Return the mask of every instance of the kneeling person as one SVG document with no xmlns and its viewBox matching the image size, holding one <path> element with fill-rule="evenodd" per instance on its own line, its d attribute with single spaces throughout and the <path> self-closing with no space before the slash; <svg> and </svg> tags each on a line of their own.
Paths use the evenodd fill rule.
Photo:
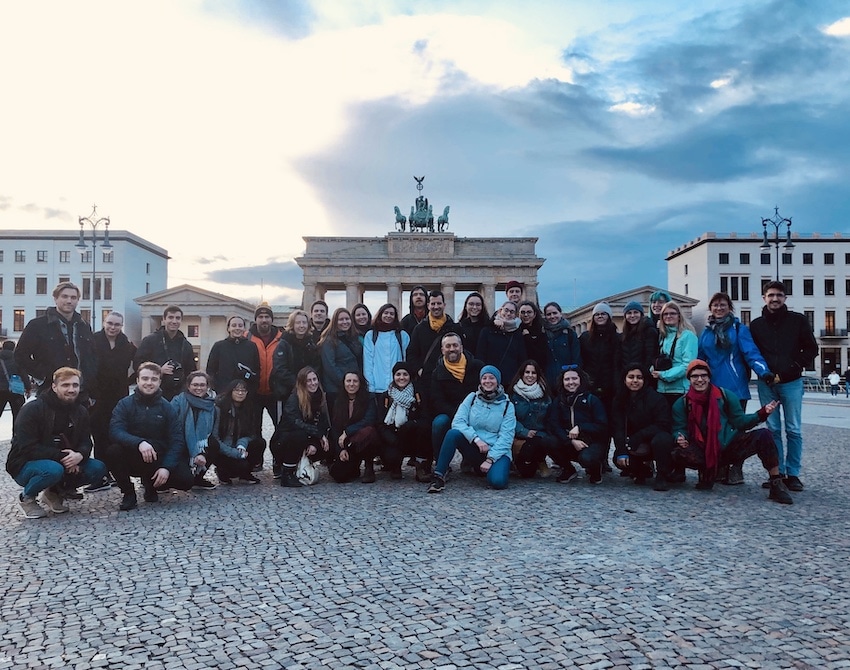
<svg viewBox="0 0 850 670">
<path fill-rule="evenodd" d="M 160 388 L 161 380 L 161 367 L 155 363 L 145 362 L 140 365 L 137 371 L 137 388 L 133 394 L 120 400 L 113 413 L 110 425 L 110 446 L 107 452 L 107 463 L 123 495 L 120 510 L 131 510 L 137 506 L 137 499 L 130 475 L 141 477 L 145 492 L 144 496 L 145 502 L 156 502 L 158 498 L 157 490 L 169 488 L 189 490 L 194 482 L 188 451 L 176 411 L 163 396 Z"/>
<path fill-rule="evenodd" d="M 6 465 L 7 471 L 23 489 L 18 502 L 27 518 L 46 517 L 46 512 L 35 499 L 40 493 L 42 502 L 55 513 L 67 512 L 69 508 L 65 500 L 64 492 L 103 480 L 108 474 L 104 463 L 90 457 L 92 446 L 88 411 L 79 402 L 81 383 L 81 372 L 75 368 L 60 367 L 53 373 L 51 388 L 33 401 L 22 407 L 15 422 L 11 446 Z"/>
</svg>

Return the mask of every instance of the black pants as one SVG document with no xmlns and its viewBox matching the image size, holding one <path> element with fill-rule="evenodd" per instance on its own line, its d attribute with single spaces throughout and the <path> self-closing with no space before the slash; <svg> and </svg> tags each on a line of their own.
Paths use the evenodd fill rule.
<svg viewBox="0 0 850 670">
<path fill-rule="evenodd" d="M 109 435 L 109 426 L 111 419 L 112 413 L 120 398 L 98 398 L 90 411 L 90 424 L 94 447 L 94 455 L 104 461 L 105 455 L 111 443 Z"/>
<path fill-rule="evenodd" d="M 547 455 L 551 457 L 555 463 L 564 469 L 569 470 L 572 466 L 572 462 L 578 462 L 587 472 L 592 474 L 599 473 L 607 454 L 607 444 L 603 446 L 601 442 L 590 443 L 587 447 L 579 451 L 572 445 L 571 441 L 563 442 L 556 440 L 556 446 Z"/>
<path fill-rule="evenodd" d="M 514 463 L 518 472 L 522 478 L 530 478 L 535 476 L 539 466 L 545 459 L 547 455 L 558 449 L 558 441 L 556 437 L 545 433 L 537 433 L 534 437 L 525 439 L 525 441 L 514 459 Z M 523 438 L 516 438 L 520 440 Z"/>
<path fill-rule="evenodd" d="M 296 466 L 306 448 L 312 445 L 316 447 L 317 452 L 312 460 L 326 460 L 332 457 L 333 451 L 324 452 L 320 446 L 321 436 L 311 436 L 306 431 L 299 429 L 287 431 L 277 431 L 271 441 L 270 446 L 275 466 L 287 466 L 292 467 Z"/>
<path fill-rule="evenodd" d="M 400 427 L 390 426 L 383 423 L 377 427 L 380 440 L 379 452 L 384 466 L 389 470 L 395 470 L 401 467 L 402 462 L 405 456 L 410 456 L 430 462 L 432 455 L 430 439 L 430 422 L 419 419 L 408 421 Z"/>
<path fill-rule="evenodd" d="M 725 449 L 721 449 L 719 467 L 730 465 L 741 465 L 748 458 L 754 455 L 758 456 L 765 470 L 769 470 L 779 465 L 777 448 L 772 434 L 769 429 L 764 428 L 738 433 L 730 442 Z M 672 452 L 673 463 L 681 467 L 704 470 L 706 467 L 704 451 L 692 441 L 687 448 L 676 447 Z"/>
<path fill-rule="evenodd" d="M 671 454 L 675 446 L 675 442 L 671 434 L 660 430 L 648 440 L 642 443 L 633 446 L 633 450 L 629 453 L 629 467 L 623 467 L 615 461 L 615 465 L 622 470 L 626 471 L 633 476 L 645 476 L 651 468 L 651 463 L 655 460 L 657 473 L 665 480 L 668 476 L 673 463 Z"/>
<path fill-rule="evenodd" d="M 131 475 L 141 477 L 143 486 L 147 490 L 153 490 L 152 478 L 155 472 L 163 466 L 159 458 L 151 463 L 145 463 L 137 447 L 127 447 L 117 444 L 111 444 L 108 448 L 105 455 L 106 463 L 122 493 L 126 494 L 134 491 L 134 487 L 130 479 Z M 169 477 L 167 481 L 160 489 L 174 488 L 181 490 L 190 490 L 195 480 L 187 461 L 177 465 L 169 470 Z"/>
<path fill-rule="evenodd" d="M 13 424 L 17 417 L 19 411 L 25 402 L 25 396 L 13 394 L 8 390 L 6 391 L 0 391 L 0 415 L 1 417 L 6 406 L 7 402 L 12 410 Z"/>
<path fill-rule="evenodd" d="M 337 445 L 332 445 L 332 449 L 336 456 L 329 466 L 329 474 L 338 483 L 350 482 L 360 474 L 360 464 L 364 461 L 371 461 L 377 454 L 379 440 L 377 430 L 371 426 L 366 426 L 348 438 L 348 450 L 349 458 L 346 462 L 339 459 L 339 449 Z"/>
<path fill-rule="evenodd" d="M 216 467 L 219 478 L 231 479 L 235 477 L 245 479 L 250 477 L 254 465 L 258 462 L 257 457 L 259 453 L 261 459 L 266 443 L 260 438 L 256 438 L 248 443 L 246 459 L 237 458 L 221 452 L 217 438 L 210 436 L 209 441 L 208 452 L 211 463 Z"/>
</svg>

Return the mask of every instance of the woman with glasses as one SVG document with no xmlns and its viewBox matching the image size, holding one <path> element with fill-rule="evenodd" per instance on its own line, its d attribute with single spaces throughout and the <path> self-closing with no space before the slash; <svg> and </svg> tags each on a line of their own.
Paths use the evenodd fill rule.
<svg viewBox="0 0 850 670">
<path fill-rule="evenodd" d="M 544 332 L 542 314 L 537 305 L 529 301 L 521 301 L 518 306 L 518 315 L 521 322 L 520 329 L 523 335 L 527 356 L 537 362 L 544 370 L 547 366 L 549 359 L 549 349 L 548 340 Z"/>
<path fill-rule="evenodd" d="M 462 330 L 463 344 L 464 348 L 476 356 L 478 341 L 482 330 L 490 322 L 490 316 L 484 302 L 483 296 L 477 292 L 471 292 L 466 299 L 458 320 Z"/>
<path fill-rule="evenodd" d="M 215 420 L 215 407 L 214 398 L 211 388 L 211 377 L 204 372 L 195 371 L 188 374 L 185 390 L 171 400 L 171 405 L 176 409 L 179 421 L 190 456 L 190 464 L 194 477 L 193 489 L 215 489 L 217 484 L 203 477 L 212 463 L 208 447 Z"/>
<path fill-rule="evenodd" d="M 664 305 L 672 300 L 671 295 L 666 291 L 660 290 L 652 293 L 649 300 L 650 312 L 649 317 L 654 327 L 658 330 L 661 320 L 661 313 Z"/>
<path fill-rule="evenodd" d="M 241 380 L 234 380 L 215 398 L 216 416 L 209 442 L 211 456 L 220 483 L 231 484 L 234 478 L 255 485 L 261 481 L 252 474 L 253 467 L 261 462 L 265 444 L 262 438 L 253 434 L 253 408 L 247 384 Z"/>
<path fill-rule="evenodd" d="M 521 363 L 528 358 L 525 347 L 524 337 L 519 327 L 521 323 L 517 313 L 517 305 L 510 301 L 506 301 L 492 318 L 490 324 L 481 331 L 476 357 L 487 365 L 495 366 L 500 372 L 503 379 L 512 379 L 519 368 Z"/>
<path fill-rule="evenodd" d="M 687 365 L 697 357 L 698 341 L 693 327 L 677 303 L 671 301 L 665 304 L 661 312 L 661 319 L 659 331 L 660 343 L 659 354 L 650 372 L 657 383 L 657 389 L 665 398 L 671 408 L 677 399 L 689 389 L 689 383 L 686 377 Z"/>
<path fill-rule="evenodd" d="M 543 325 L 547 338 L 549 350 L 549 357 L 546 369 L 546 379 L 550 388 L 556 388 L 563 366 L 570 365 L 581 366 L 581 358 L 579 340 L 567 319 L 563 317 L 561 306 L 556 302 L 550 302 L 545 305 L 543 310 L 544 320 Z"/>
</svg>

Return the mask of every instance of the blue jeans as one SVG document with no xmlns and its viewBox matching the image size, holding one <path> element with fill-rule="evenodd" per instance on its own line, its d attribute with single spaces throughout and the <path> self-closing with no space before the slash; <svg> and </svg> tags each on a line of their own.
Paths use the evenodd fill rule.
<svg viewBox="0 0 850 670">
<path fill-rule="evenodd" d="M 444 478 L 457 449 L 467 462 L 471 463 L 476 471 L 480 472 L 479 467 L 486 459 L 486 455 L 481 453 L 476 445 L 471 444 L 461 432 L 455 429 L 450 429 L 447 433 L 441 447 L 434 473 Z M 506 488 L 508 484 L 510 467 L 510 458 L 505 454 L 494 462 L 487 473 L 487 481 L 493 488 L 500 489 Z"/>
<path fill-rule="evenodd" d="M 453 417 L 445 414 L 439 414 L 432 420 L 431 429 L 431 439 L 433 451 L 433 457 L 435 461 L 439 458 L 441 448 L 446 435 L 451 427 Z"/>
<path fill-rule="evenodd" d="M 34 497 L 42 491 L 56 485 L 65 480 L 65 485 L 69 488 L 77 488 L 84 485 L 99 483 L 109 474 L 104 462 L 90 458 L 80 463 L 79 467 L 80 472 L 76 474 L 68 474 L 60 462 L 46 459 L 27 462 L 14 479 L 23 489 L 23 496 Z"/>
<path fill-rule="evenodd" d="M 773 400 L 779 401 L 782 409 L 782 420 L 778 409 L 769 415 L 767 419 L 767 425 L 773 435 L 779 457 L 779 468 L 781 473 L 787 476 L 799 476 L 802 463 L 802 400 L 804 389 L 802 378 L 789 382 L 776 384 L 769 386 L 761 380 L 758 381 L 758 392 L 760 404 L 764 405 Z M 782 432 L 782 422 L 784 418 L 786 441 L 783 447 Z"/>
</svg>

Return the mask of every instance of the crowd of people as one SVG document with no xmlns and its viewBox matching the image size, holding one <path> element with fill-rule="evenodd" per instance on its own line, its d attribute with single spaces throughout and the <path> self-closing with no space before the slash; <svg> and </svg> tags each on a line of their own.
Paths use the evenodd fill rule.
<svg viewBox="0 0 850 670">
<path fill-rule="evenodd" d="M 80 290 L 68 281 L 53 290 L 55 305 L 27 325 L 13 353 L 0 356 L 7 387 L 38 397 L 11 405 L 16 418 L 6 470 L 23 489 L 18 501 L 27 518 L 68 511 L 67 499 L 116 486 L 121 492 L 120 510 L 130 511 L 139 505 L 132 477 L 140 478 L 145 502 L 156 502 L 162 489 L 213 489 L 219 484 L 259 484 L 267 447 L 271 455 L 273 478 L 285 487 L 298 488 L 316 481 L 315 470 L 324 467 L 334 482 L 376 482 L 376 463 L 393 480 L 403 479 L 405 462 L 431 494 L 445 490 L 456 453 L 461 454 L 460 471 L 480 477 L 495 489 L 506 489 L 511 477 L 530 478 L 556 470 L 556 482 L 573 482 L 581 468 L 590 484 L 599 485 L 612 464 L 620 475 L 663 492 L 686 480 L 686 469 L 697 470 L 697 489 L 743 483 L 743 461 L 756 454 L 766 471 L 770 500 L 791 505 L 790 491 L 802 491 L 801 378 L 819 351 L 806 317 L 785 307 L 785 288 L 779 281 L 765 284 L 763 314 L 748 326 L 739 321 L 727 293 L 711 296 L 707 324 L 699 334 L 681 309 L 664 290 L 652 294 L 647 314 L 637 301 L 625 304 L 621 333 L 608 303 L 596 304 L 589 329 L 578 337 L 555 301 L 542 307 L 525 298 L 522 283 L 508 282 L 504 301 L 490 316 L 481 293 L 469 293 L 457 322 L 446 312 L 442 291 L 413 287 L 407 315 L 391 304 L 382 305 L 373 317 L 365 304 L 330 311 L 324 301 L 293 311 L 280 329 L 268 304 L 257 306 L 252 325 L 238 315 L 227 318 L 227 337 L 212 346 L 204 371 L 197 370 L 192 348 L 181 331 L 182 308 L 167 306 L 159 329 L 134 346 L 122 332 L 123 316 L 112 311 L 95 334 L 76 310 Z M 760 409 L 746 414 L 751 373 L 757 376 Z M 267 444 L 261 433 L 265 413 L 276 428 Z"/>
</svg>

